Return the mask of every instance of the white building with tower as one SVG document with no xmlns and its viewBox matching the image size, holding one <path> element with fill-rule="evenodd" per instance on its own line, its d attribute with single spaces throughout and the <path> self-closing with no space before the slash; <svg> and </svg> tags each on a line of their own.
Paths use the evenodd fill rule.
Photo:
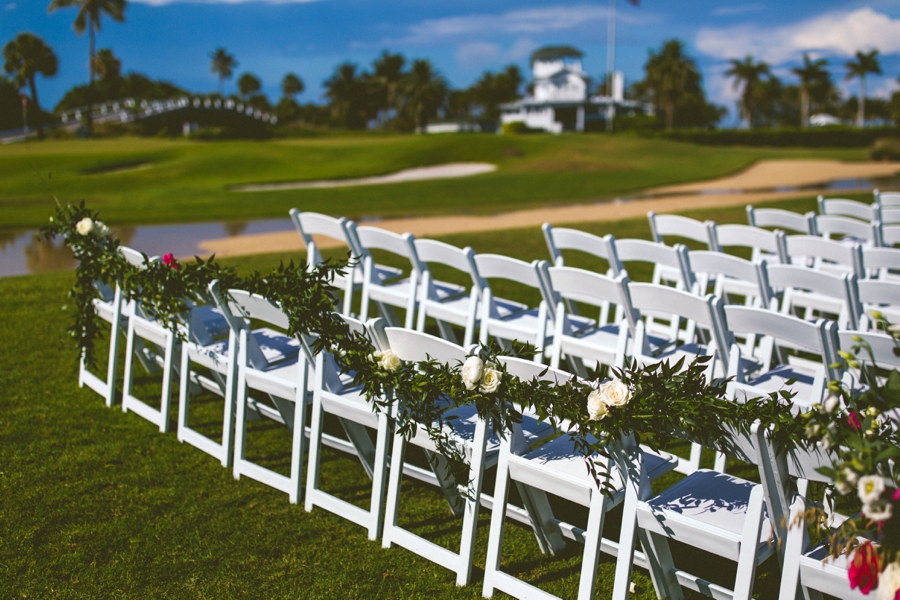
<svg viewBox="0 0 900 600">
<path fill-rule="evenodd" d="M 614 107 L 617 114 L 652 114 L 652 105 L 624 99 L 624 75 L 618 70 L 612 75 L 612 95 L 590 95 L 592 80 L 582 67 L 583 52 L 569 46 L 548 46 L 536 50 L 531 57 L 533 77 L 529 93 L 521 100 L 501 106 L 501 124 L 520 122 L 531 128 L 557 133 L 564 131 L 583 131 L 587 129 L 601 129 L 599 122 L 605 123 L 610 105 Z"/>
</svg>

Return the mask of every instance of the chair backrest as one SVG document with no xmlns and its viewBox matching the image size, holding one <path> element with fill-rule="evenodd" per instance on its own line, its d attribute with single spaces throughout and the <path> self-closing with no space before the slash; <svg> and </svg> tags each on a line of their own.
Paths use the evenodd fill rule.
<svg viewBox="0 0 900 600">
<path fill-rule="evenodd" d="M 900 224 L 893 225 L 882 225 L 881 232 L 881 238 L 882 246 L 889 248 L 900 244 Z"/>
<path fill-rule="evenodd" d="M 160 261 L 158 257 L 149 257 L 143 253 L 126 246 L 119 246 L 119 252 L 126 261 L 132 266 L 140 268 L 144 268 L 149 263 Z"/>
<path fill-rule="evenodd" d="M 859 220 L 872 222 L 880 219 L 880 207 L 878 203 L 869 204 L 853 200 L 841 198 L 831 199 L 826 199 L 820 194 L 817 199 L 819 215 L 851 217 Z M 818 234 L 822 234 L 821 229 Z"/>
<path fill-rule="evenodd" d="M 337 313 L 332 313 L 347 324 L 350 335 L 360 334 L 366 338 L 376 351 L 382 351 L 388 348 L 388 344 L 385 332 L 386 321 L 381 318 L 370 319 L 365 323 L 355 318 Z M 317 376 L 316 381 L 320 381 L 324 388 L 332 392 L 339 392 L 347 386 L 340 376 L 341 372 L 331 353 L 325 351 L 318 354 L 315 362 L 317 370 L 321 370 L 320 374 L 321 380 Z"/>
<path fill-rule="evenodd" d="M 867 312 L 871 309 L 876 309 L 884 314 L 888 321 L 895 323 L 900 322 L 900 279 L 889 280 L 871 279 L 865 279 L 856 281 L 856 300 L 859 304 L 857 310 L 860 317 L 859 328 L 866 330 L 871 328 L 863 325 L 872 323 Z"/>
<path fill-rule="evenodd" d="M 900 276 L 900 249 L 896 248 L 879 248 L 863 247 L 861 253 L 865 272 L 872 276 L 876 276 L 883 279 Z M 894 274 L 889 272 L 894 270 Z"/>
<path fill-rule="evenodd" d="M 795 296 L 798 291 L 808 291 L 825 297 L 840 304 L 838 320 L 840 326 L 855 329 L 858 325 L 859 316 L 855 292 L 857 281 L 856 276 L 852 273 L 840 275 L 818 271 L 800 266 L 761 263 L 761 267 L 765 270 L 767 279 L 772 290 L 783 293 L 781 308 L 782 313 L 791 314 L 796 305 L 816 308 L 815 303 L 809 304 Z"/>
<path fill-rule="evenodd" d="M 827 261 L 836 264 L 843 270 L 854 273 L 859 278 L 863 278 L 862 259 L 862 253 L 859 245 L 855 244 L 850 245 L 816 236 L 804 235 L 796 235 L 786 237 L 786 244 L 790 263 L 803 266 L 807 260 L 811 259 L 815 261 L 814 268 L 821 268 L 820 261 Z M 827 267 L 828 262 L 823 265 Z"/>
<path fill-rule="evenodd" d="M 733 334 L 757 334 L 790 343 L 807 351 L 820 356 L 829 379 L 837 379 L 836 372 L 831 366 L 835 361 L 836 335 L 837 327 L 836 323 L 822 319 L 812 322 L 793 316 L 758 308 L 730 305 L 726 305 L 723 310 L 726 329 Z"/>
<path fill-rule="evenodd" d="M 509 374 L 523 381 L 530 381 L 535 379 L 563 384 L 574 378 L 573 374 L 538 363 L 536 363 L 532 360 L 508 356 L 500 356 L 499 359 L 501 363 L 505 365 Z"/>
<path fill-rule="evenodd" d="M 635 334 L 636 319 L 640 318 L 633 309 L 627 289 L 629 278 L 623 273 L 614 279 L 591 271 L 569 267 L 551 267 L 545 262 L 542 266 L 545 273 L 551 311 L 555 310 L 561 299 L 569 300 L 601 308 L 607 303 L 621 307 L 631 334 Z"/>
<path fill-rule="evenodd" d="M 881 227 L 880 221 L 866 222 L 842 216 L 820 215 L 816 217 L 816 228 L 819 235 L 828 239 L 832 239 L 836 236 L 853 238 L 864 241 L 868 244 L 875 246 L 880 245 L 881 239 L 880 231 Z"/>
<path fill-rule="evenodd" d="M 722 314 L 723 301 L 712 294 L 702 297 L 669 287 L 645 283 L 629 282 L 628 289 L 632 307 L 638 312 L 667 312 L 692 322 L 709 331 L 722 360 L 727 364 L 728 354 L 733 340 L 722 326 L 723 319 Z"/>
<path fill-rule="evenodd" d="M 897 346 L 897 342 L 889 335 L 884 333 L 871 331 L 867 332 L 840 330 L 838 334 L 838 345 L 840 350 L 852 353 L 852 347 L 862 341 L 868 343 L 871 350 L 872 357 L 865 351 L 860 351 L 856 356 L 858 362 L 871 365 L 873 356 L 876 367 L 883 369 L 900 369 L 900 356 L 894 355 L 894 350 Z"/>
<path fill-rule="evenodd" d="M 720 252 L 704 251 L 690 251 L 687 256 L 689 265 L 695 279 L 700 280 L 700 274 L 716 280 L 715 294 L 725 299 L 725 281 L 723 277 L 751 283 L 756 286 L 758 299 L 761 306 L 768 307 L 771 300 L 771 292 L 765 269 L 760 267 L 760 264 Z"/>
<path fill-rule="evenodd" d="M 712 250 L 716 250 L 714 238 L 710 231 L 712 221 L 703 222 L 687 217 L 679 215 L 658 215 L 650 210 L 648 217 L 653 239 L 656 243 L 665 243 L 664 236 L 676 236 L 693 240 L 702 243 Z"/>
<path fill-rule="evenodd" d="M 746 209 L 748 216 L 748 222 L 750 226 L 757 227 L 774 227 L 778 229 L 794 231 L 802 234 L 811 235 L 816 235 L 814 217 L 814 213 L 810 212 L 802 215 L 797 213 L 781 209 L 755 209 L 752 205 L 748 205 Z"/>
<path fill-rule="evenodd" d="M 404 328 L 394 327 L 386 327 L 384 330 L 388 346 L 401 360 L 410 361 L 422 361 L 433 359 L 446 364 L 455 365 L 465 361 L 467 353 L 463 347 L 443 339 L 424 333 Z"/>
<path fill-rule="evenodd" d="M 723 251 L 728 248 L 737 247 L 752 248 L 751 260 L 757 262 L 767 255 L 773 255 L 783 261 L 786 254 L 784 231 L 778 230 L 771 231 L 763 228 L 737 224 L 726 224 L 720 225 L 712 224 L 711 230 L 715 240 L 716 249 Z"/>
<path fill-rule="evenodd" d="M 429 286 L 428 282 L 433 281 L 428 264 L 435 263 L 449 267 L 465 273 L 469 276 L 476 294 L 480 297 L 481 291 L 480 283 L 483 279 L 478 274 L 474 259 L 475 251 L 470 247 L 460 248 L 440 241 L 427 239 L 420 239 L 410 236 L 405 239 L 410 246 L 410 255 L 413 266 L 424 286 Z"/>
<path fill-rule="evenodd" d="M 882 207 L 882 211 L 886 208 L 900 208 L 900 192 L 894 191 L 880 191 L 876 189 L 873 191 L 874 201 Z"/>
<path fill-rule="evenodd" d="M 348 232 L 347 227 L 348 220 L 344 217 L 338 218 L 312 212 L 302 212 L 293 207 L 290 211 L 290 216 L 307 247 L 308 261 L 311 267 L 322 262 L 322 256 L 313 238 L 314 235 L 329 237 L 346 245 L 354 257 L 359 257 L 361 252 Z"/>
<path fill-rule="evenodd" d="M 681 286 L 687 290 L 691 290 L 694 282 L 686 260 L 687 252 L 687 247 L 681 244 L 677 244 L 673 247 L 658 243 L 639 239 L 622 239 L 613 241 L 617 255 L 622 262 L 644 262 L 667 267 L 675 270 L 679 273 Z"/>
<path fill-rule="evenodd" d="M 488 285 L 487 280 L 497 278 L 516 282 L 543 291 L 543 283 L 537 265 L 539 261 L 527 262 L 502 255 L 492 254 L 475 254 L 474 259 L 478 275 L 483 286 Z"/>
<path fill-rule="evenodd" d="M 564 266 L 564 258 L 561 251 L 568 249 L 587 253 L 608 261 L 609 269 L 614 277 L 619 275 L 623 267 L 616 253 L 615 238 L 610 234 L 601 237 L 578 230 L 565 228 L 555 228 L 549 223 L 544 223 L 542 227 L 543 232 L 553 264 L 558 267 Z"/>
<path fill-rule="evenodd" d="M 900 224 L 900 205 L 896 208 L 889 208 L 881 210 L 881 221 L 883 225 Z"/>
<path fill-rule="evenodd" d="M 364 256 L 369 255 L 369 250 L 373 249 L 382 250 L 410 259 L 416 248 L 406 240 L 414 237 L 411 233 L 398 234 L 381 228 L 369 226 L 357 226 L 353 221 L 347 222 L 347 228 L 359 243 L 359 247 Z"/>
</svg>

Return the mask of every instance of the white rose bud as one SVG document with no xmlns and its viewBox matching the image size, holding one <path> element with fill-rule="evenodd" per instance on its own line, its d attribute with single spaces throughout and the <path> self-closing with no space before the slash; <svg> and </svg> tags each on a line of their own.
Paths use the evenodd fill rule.
<svg viewBox="0 0 900 600">
<path fill-rule="evenodd" d="M 467 390 L 475 390 L 481 380 L 484 368 L 484 364 L 480 357 L 472 355 L 466 358 L 462 368 L 461 375 L 465 386 Z"/>
<path fill-rule="evenodd" d="M 888 333 L 894 337 L 900 337 L 900 324 L 892 324 L 887 327 L 887 329 Z"/>
<path fill-rule="evenodd" d="M 401 365 L 401 359 L 391 350 L 385 350 L 385 351 L 376 353 L 375 355 L 378 359 L 380 368 L 389 371 L 396 371 Z"/>
<path fill-rule="evenodd" d="M 612 380 L 602 385 L 598 388 L 603 392 L 605 401 L 609 406 L 618 407 L 626 405 L 631 400 L 632 394 L 627 385 L 620 380 Z"/>
<path fill-rule="evenodd" d="M 858 479 L 858 494 L 861 501 L 865 504 L 870 504 L 878 501 L 885 488 L 885 483 L 883 478 L 877 475 L 868 475 Z"/>
<path fill-rule="evenodd" d="M 609 412 L 609 408 L 604 399 L 604 392 L 600 389 L 592 391 L 589 395 L 587 401 L 587 408 L 590 420 L 600 420 L 606 417 Z"/>
<path fill-rule="evenodd" d="M 838 406 L 840 402 L 840 396 L 833 394 L 829 394 L 823 403 L 822 408 L 825 413 L 829 414 L 833 413 Z"/>
<path fill-rule="evenodd" d="M 90 234 L 93 228 L 94 223 L 89 217 L 85 217 L 76 224 L 76 230 L 79 235 L 86 236 Z"/>
<path fill-rule="evenodd" d="M 493 363 L 488 363 L 483 373 L 482 383 L 478 389 L 483 393 L 492 393 L 498 391 L 501 381 L 502 375 Z"/>
<path fill-rule="evenodd" d="M 94 231 L 98 237 L 105 237 L 109 235 L 109 229 L 107 225 L 101 221 L 96 221 L 94 224 Z"/>
<path fill-rule="evenodd" d="M 887 501 L 881 500 L 867 504 L 864 504 L 862 508 L 862 513 L 868 518 L 875 522 L 886 521 L 892 517 L 892 504 Z"/>
<path fill-rule="evenodd" d="M 843 472 L 844 478 L 848 484 L 852 485 L 856 485 L 858 482 L 858 476 L 855 470 L 849 467 L 845 467 L 842 472 Z"/>
<path fill-rule="evenodd" d="M 846 481 L 842 480 L 837 480 L 835 483 L 835 488 L 838 493 L 842 495 L 847 495 L 853 490 L 853 486 Z"/>
<path fill-rule="evenodd" d="M 806 434 L 808 438 L 814 438 L 818 436 L 821 432 L 821 425 L 814 423 L 807 426 L 806 430 Z"/>
</svg>

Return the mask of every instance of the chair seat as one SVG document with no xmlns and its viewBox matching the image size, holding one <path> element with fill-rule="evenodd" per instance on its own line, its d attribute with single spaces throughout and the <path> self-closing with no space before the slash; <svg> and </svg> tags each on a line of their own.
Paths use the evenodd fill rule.
<svg viewBox="0 0 900 600">
<path fill-rule="evenodd" d="M 538 332 L 542 330 L 548 333 L 553 333 L 549 324 L 549 317 L 545 315 L 544 324 L 540 322 L 538 309 L 529 309 L 516 313 L 504 318 L 491 320 L 490 329 L 491 334 L 502 338 L 533 342 Z"/>
<path fill-rule="evenodd" d="M 374 281 L 379 285 L 384 285 L 401 276 L 403 272 L 401 269 L 378 264 L 375 263 L 373 271 Z"/>
<path fill-rule="evenodd" d="M 797 393 L 793 400 L 794 404 L 808 405 L 813 403 L 810 397 L 813 390 L 816 375 L 815 370 L 796 365 L 781 365 L 771 370 L 761 374 L 746 384 L 735 383 L 736 389 L 751 389 L 758 394 L 761 393 L 766 394 L 784 389 L 790 389 Z M 785 383 L 792 378 L 797 380 L 788 387 Z"/>
<path fill-rule="evenodd" d="M 468 289 L 462 286 L 447 282 L 439 281 L 432 281 L 431 286 L 432 300 L 442 303 L 463 297 L 468 301 Z"/>
<path fill-rule="evenodd" d="M 202 322 L 210 336 L 215 339 L 227 334 L 229 330 L 229 325 L 224 315 L 220 309 L 214 306 L 208 305 L 194 307 L 192 311 Z"/>
<path fill-rule="evenodd" d="M 690 543 L 698 548 L 736 560 L 750 501 L 751 493 L 758 485 L 731 475 L 704 469 L 695 472 L 645 503 L 638 505 L 638 522 L 641 527 L 658 532 L 677 540 L 681 536 L 690 536 Z M 773 533 L 769 519 L 765 518 L 761 526 L 760 547 L 767 545 Z M 707 535 L 697 535 L 698 528 L 706 530 Z"/>
</svg>

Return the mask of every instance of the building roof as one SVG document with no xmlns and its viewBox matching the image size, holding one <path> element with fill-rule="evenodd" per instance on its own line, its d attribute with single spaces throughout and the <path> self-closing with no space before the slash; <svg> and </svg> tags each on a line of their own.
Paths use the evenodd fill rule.
<svg viewBox="0 0 900 600">
<path fill-rule="evenodd" d="M 584 56 L 581 51 L 571 46 L 565 45 L 560 46 L 545 46 L 534 51 L 531 56 L 531 65 L 538 61 L 545 62 L 550 62 L 567 58 L 581 58 Z"/>
</svg>

